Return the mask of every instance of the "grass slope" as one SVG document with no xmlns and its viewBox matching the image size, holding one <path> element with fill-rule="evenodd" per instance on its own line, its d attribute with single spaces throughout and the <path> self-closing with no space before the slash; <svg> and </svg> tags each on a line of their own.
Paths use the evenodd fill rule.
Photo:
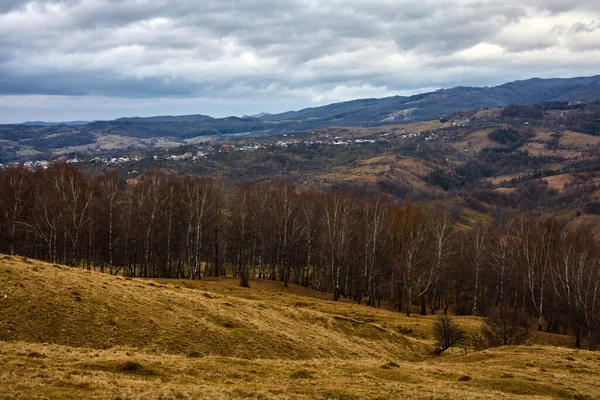
<svg viewBox="0 0 600 400">
<path fill-rule="evenodd" d="M 541 334 L 535 338 L 537 345 L 494 349 L 466 354 L 456 352 L 437 357 L 432 355 L 429 333 L 433 317 L 406 317 L 395 312 L 342 302 L 327 301 L 328 295 L 293 286 L 285 289 L 277 282 L 252 282 L 252 289 L 240 288 L 232 279 L 192 281 L 126 279 L 7 256 L 0 257 L 0 399 L 82 398 L 119 399 L 311 399 L 466 398 L 589 399 L 600 398 L 600 354 L 546 345 L 566 343 L 563 336 Z M 471 317 L 456 317 L 457 321 L 471 333 L 478 328 L 481 320 Z"/>
<path fill-rule="evenodd" d="M 2 317 L 0 321 L 0 340 L 39 342 L 98 349 L 120 346 L 134 347 L 184 355 L 195 352 L 207 355 L 253 358 L 279 358 L 296 359 L 394 356 L 419 360 L 426 356 L 428 345 L 419 340 L 402 336 L 394 326 L 384 327 L 370 321 L 359 321 L 351 310 L 369 312 L 363 307 L 346 304 L 337 311 L 320 309 L 322 299 L 305 296 L 310 290 L 297 287 L 286 289 L 276 282 L 256 282 L 254 287 L 261 290 L 240 288 L 234 279 L 219 282 L 157 281 L 130 279 L 4 256 L 0 263 L 0 293 L 7 296 L 2 301 Z"/>
</svg>

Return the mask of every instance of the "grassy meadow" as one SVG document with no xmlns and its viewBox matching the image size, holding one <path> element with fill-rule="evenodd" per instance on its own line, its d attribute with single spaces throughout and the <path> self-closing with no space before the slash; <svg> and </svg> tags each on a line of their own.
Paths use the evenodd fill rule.
<svg viewBox="0 0 600 400">
<path fill-rule="evenodd" d="M 16 257 L 0 255 L 0 399 L 313 399 L 464 398 L 589 399 L 600 398 L 600 353 L 572 349 L 573 339 L 566 336 L 541 333 L 534 336 L 531 345 L 472 351 L 451 349 L 440 356 L 435 355 L 431 327 L 435 316 L 405 316 L 399 313 L 344 301 L 331 302 L 331 295 L 292 285 L 287 289 L 279 282 L 251 280 L 251 288 L 241 288 L 235 279 L 205 279 L 198 281 L 133 279 L 70 268 Z M 482 320 L 475 317 L 456 317 L 455 321 L 474 336 L 478 331 Z"/>
</svg>

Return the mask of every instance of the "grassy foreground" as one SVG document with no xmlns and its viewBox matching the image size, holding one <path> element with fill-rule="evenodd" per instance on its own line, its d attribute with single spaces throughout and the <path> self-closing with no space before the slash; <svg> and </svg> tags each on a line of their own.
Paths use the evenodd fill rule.
<svg viewBox="0 0 600 400">
<path fill-rule="evenodd" d="M 541 334 L 535 338 L 536 345 L 493 349 L 465 354 L 459 351 L 438 357 L 432 355 L 432 344 L 429 332 L 433 317 L 406 317 L 397 313 L 344 302 L 333 303 L 328 295 L 295 286 L 286 289 L 276 282 L 252 282 L 252 289 L 239 288 L 235 280 L 155 281 L 117 277 L 0 255 L 0 399 L 82 398 L 115 399 L 224 399 L 237 398 L 260 399 L 515 398 L 558 398 L 587 399 L 600 398 L 600 353 L 581 351 L 557 346 L 571 343 L 565 336 Z M 472 333 L 478 328 L 480 319 L 461 316 L 455 320 Z"/>
</svg>

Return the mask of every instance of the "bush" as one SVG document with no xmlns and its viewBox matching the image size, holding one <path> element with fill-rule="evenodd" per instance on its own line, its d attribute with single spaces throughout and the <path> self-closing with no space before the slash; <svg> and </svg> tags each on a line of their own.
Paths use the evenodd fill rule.
<svg viewBox="0 0 600 400">
<path fill-rule="evenodd" d="M 526 105 L 522 105 L 513 104 L 504 107 L 501 114 L 501 118 L 539 118 L 544 115 L 543 111 L 538 108 L 532 106 Z"/>
<path fill-rule="evenodd" d="M 516 130 L 512 128 L 498 128 L 488 133 L 488 136 L 490 139 L 502 144 L 512 143 L 520 141 L 522 138 L 520 134 Z"/>
<path fill-rule="evenodd" d="M 518 345 L 526 343 L 529 339 L 531 335 L 526 315 L 523 313 L 512 309 L 506 308 L 498 310 L 494 308 L 489 312 L 489 316 L 485 321 L 482 327 L 481 332 L 487 342 L 488 346 L 494 347 L 506 345 Z"/>
<path fill-rule="evenodd" d="M 437 349 L 440 353 L 456 345 L 460 345 L 466 341 L 466 336 L 464 330 L 452 320 L 452 318 L 447 315 L 440 315 L 433 324 L 433 332 L 437 347 Z"/>
<path fill-rule="evenodd" d="M 600 202 L 595 201 L 589 203 L 585 205 L 584 210 L 586 214 L 596 215 L 600 215 Z"/>
</svg>

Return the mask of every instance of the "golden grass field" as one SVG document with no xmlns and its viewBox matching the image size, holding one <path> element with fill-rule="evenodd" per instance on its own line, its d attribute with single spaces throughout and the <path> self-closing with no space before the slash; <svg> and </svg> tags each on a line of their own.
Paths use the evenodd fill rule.
<svg viewBox="0 0 600 400">
<path fill-rule="evenodd" d="M 288 289 L 276 281 L 251 281 L 251 288 L 240 288 L 235 279 L 207 279 L 198 281 L 130 279 L 19 258 L 0 255 L 0 399 L 7 399 L 320 399 L 465 398 L 589 399 L 600 398 L 600 353 L 571 349 L 572 338 L 560 335 L 537 334 L 531 346 L 510 347 L 468 352 L 458 349 L 436 357 L 430 332 L 434 316 L 406 316 L 390 310 L 371 308 L 346 301 L 332 302 L 330 295 L 291 285 Z M 470 334 L 478 331 L 481 320 L 475 317 L 454 317 Z"/>
</svg>

